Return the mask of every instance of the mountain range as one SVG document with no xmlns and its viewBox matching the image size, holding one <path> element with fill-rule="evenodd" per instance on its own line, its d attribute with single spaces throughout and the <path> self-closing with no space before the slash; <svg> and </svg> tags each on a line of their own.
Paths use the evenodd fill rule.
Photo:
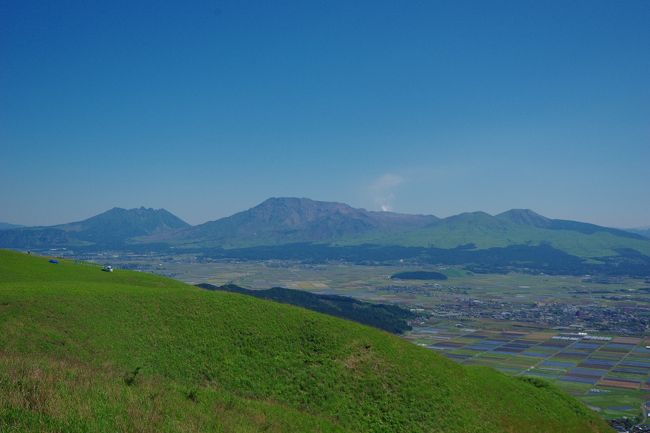
<svg viewBox="0 0 650 433">
<path fill-rule="evenodd" d="M 415 215 L 357 209 L 342 203 L 316 201 L 305 198 L 271 198 L 254 207 L 227 217 L 192 226 L 165 210 L 145 208 L 127 209 L 115 208 L 83 221 L 47 227 L 14 228 L 0 231 L 0 246 L 20 249 L 57 248 L 166 248 L 216 254 L 220 257 L 264 258 L 285 257 L 287 251 L 299 247 L 298 256 L 308 250 L 307 256 L 314 255 L 314 251 L 328 259 L 336 258 L 339 252 L 362 251 L 388 251 L 388 258 L 421 256 L 424 251 L 432 261 L 454 256 L 460 261 L 469 254 L 483 257 L 483 261 L 505 253 L 513 263 L 517 261 L 516 254 L 552 255 L 555 262 L 573 260 L 577 263 L 608 263 L 619 267 L 622 262 L 650 267 L 650 240 L 638 233 L 581 222 L 548 218 L 527 209 L 514 209 L 495 215 L 482 212 L 472 212 L 441 218 L 431 215 Z M 547 264 L 552 259 L 544 258 L 540 260 Z M 431 251 L 435 252 L 435 259 L 431 258 Z"/>
<path fill-rule="evenodd" d="M 650 243 L 641 235 L 622 230 L 574 221 L 551 219 L 526 209 L 513 209 L 494 216 L 481 212 L 464 213 L 442 219 L 432 215 L 415 215 L 370 211 L 354 208 L 346 204 L 316 201 L 304 198 L 270 198 L 257 206 L 224 218 L 176 231 L 162 231 L 137 240 L 141 242 L 161 242 L 188 248 L 242 248 L 301 243 L 329 244 L 339 246 L 368 244 L 390 246 L 451 248 L 466 247 L 481 249 L 517 245 L 533 245 L 548 244 L 579 257 L 595 257 L 617 255 L 620 248 L 631 248 L 650 255 Z"/>
</svg>

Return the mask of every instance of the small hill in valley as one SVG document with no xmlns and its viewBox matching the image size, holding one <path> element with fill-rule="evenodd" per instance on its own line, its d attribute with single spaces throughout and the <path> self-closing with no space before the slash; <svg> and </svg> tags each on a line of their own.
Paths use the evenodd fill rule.
<svg viewBox="0 0 650 433">
<path fill-rule="evenodd" d="M 412 329 L 407 321 L 416 316 L 410 311 L 395 305 L 372 303 L 359 300 L 349 297 L 337 295 L 319 294 L 298 290 L 276 287 L 264 290 L 252 290 L 243 288 L 233 284 L 219 286 L 203 283 L 196 286 L 208 290 L 219 290 L 247 295 L 297 306 L 322 313 L 350 320 L 398 334 Z"/>
<path fill-rule="evenodd" d="M 448 278 L 445 274 L 437 272 L 431 271 L 410 271 L 406 272 L 400 272 L 392 275 L 390 279 L 409 280 L 447 280 Z"/>
</svg>

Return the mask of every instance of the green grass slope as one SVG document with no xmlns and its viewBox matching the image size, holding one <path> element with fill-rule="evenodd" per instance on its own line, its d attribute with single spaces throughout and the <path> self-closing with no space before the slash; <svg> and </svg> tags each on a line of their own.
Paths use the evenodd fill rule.
<svg viewBox="0 0 650 433">
<path fill-rule="evenodd" d="M 590 233 L 582 233 L 577 231 L 540 228 L 500 221 L 487 221 L 457 220 L 449 222 L 445 221 L 427 228 L 413 230 L 398 234 L 371 234 L 361 238 L 352 239 L 337 242 L 341 245 L 354 245 L 368 243 L 382 245 L 394 245 L 443 248 L 452 248 L 472 243 L 479 249 L 517 245 L 538 245 L 546 243 L 560 250 L 579 257 L 592 258 L 618 255 L 617 249 L 630 248 L 650 257 L 650 241 L 619 236 L 605 231 Z"/>
<path fill-rule="evenodd" d="M 44 259 L 0 250 L 0 432 L 384 432 L 473 432 L 578 433 L 609 431 L 607 426 L 584 406 L 548 385 L 511 378 L 486 368 L 466 368 L 381 331 L 306 310 L 231 293 L 206 291 L 154 275 L 124 271 L 102 273 L 97 266 L 62 261 L 56 266 Z"/>
</svg>

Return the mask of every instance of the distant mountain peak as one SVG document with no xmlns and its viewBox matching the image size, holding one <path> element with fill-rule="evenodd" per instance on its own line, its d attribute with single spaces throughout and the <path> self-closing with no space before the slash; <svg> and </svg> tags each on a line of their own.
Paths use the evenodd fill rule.
<svg viewBox="0 0 650 433">
<path fill-rule="evenodd" d="M 148 208 L 144 207 L 128 209 L 115 207 L 84 220 L 69 223 L 46 227 L 17 228 L 12 230 L 2 230 L 0 237 L 0 245 L 13 247 L 28 248 L 35 248 L 61 246 L 87 246 L 92 245 L 104 247 L 111 247 L 122 246 L 135 242 L 137 238 L 146 236 L 166 234 L 188 228 L 189 224 L 164 209 Z"/>
<path fill-rule="evenodd" d="M 530 209 L 524 208 L 513 208 L 498 215 L 521 215 L 539 217 L 546 218 L 541 215 Z"/>
<path fill-rule="evenodd" d="M 98 215 L 113 213 L 162 213 L 160 212 L 166 213 L 170 213 L 166 209 L 162 208 L 158 209 L 148 208 L 144 206 L 139 206 L 141 207 L 130 208 L 114 207 Z"/>
<path fill-rule="evenodd" d="M 465 216 L 484 217 L 491 217 L 493 216 L 487 213 L 488 212 L 480 211 L 472 211 L 470 212 L 464 212 L 457 215 L 458 216 Z"/>
<path fill-rule="evenodd" d="M 325 209 L 355 209 L 345 203 L 320 201 L 302 197 L 271 197 L 254 207 L 253 209 L 258 208 L 263 208 L 278 207 L 282 206 L 295 209 L 301 208 L 308 209 L 320 208 Z"/>
<path fill-rule="evenodd" d="M 447 217 L 444 220 L 452 222 L 457 221 L 489 221 L 494 220 L 495 217 L 483 211 L 475 211 L 471 212 L 465 212 Z"/>
<path fill-rule="evenodd" d="M 249 245 L 330 241 L 353 238 L 372 233 L 403 230 L 424 227 L 437 219 L 433 216 L 407 215 L 392 213 L 374 212 L 352 207 L 343 203 L 312 200 L 308 198 L 286 197 L 272 197 L 249 209 L 215 221 L 211 221 L 191 228 L 177 235 L 181 236 L 188 235 L 195 242 L 203 241 L 209 244 L 245 246 Z"/>
<path fill-rule="evenodd" d="M 156 209 L 143 207 L 127 209 L 119 207 L 115 207 L 102 213 L 81 221 L 56 226 L 52 227 L 73 234 L 74 237 L 82 241 L 100 244 L 118 244 L 133 238 L 157 233 L 174 231 L 189 227 L 189 224 L 164 209 Z"/>
<path fill-rule="evenodd" d="M 552 220 L 537 213 L 529 209 L 511 209 L 495 216 L 497 218 L 511 222 L 516 224 L 532 226 L 541 228 L 550 226 Z"/>
<path fill-rule="evenodd" d="M 285 196 L 283 197 L 271 197 L 258 204 L 258 206 L 271 204 L 286 203 L 314 203 L 319 201 L 304 197 L 289 197 Z"/>
</svg>

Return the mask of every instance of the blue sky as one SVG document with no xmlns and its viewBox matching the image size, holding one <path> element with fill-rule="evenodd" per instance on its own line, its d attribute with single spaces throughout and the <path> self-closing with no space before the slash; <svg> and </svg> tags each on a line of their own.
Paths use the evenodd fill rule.
<svg viewBox="0 0 650 433">
<path fill-rule="evenodd" d="M 650 1 L 523 1 L 237 1 L 145 2 L 131 1 L 0 1 L 0 221 L 28 224 L 53 224 L 82 219 L 112 207 L 164 207 L 195 224 L 246 209 L 271 196 L 299 196 L 343 202 L 360 207 L 445 216 L 464 211 L 483 210 L 493 213 L 512 208 L 531 208 L 550 217 L 575 219 L 613 226 L 650 226 Z"/>
</svg>

